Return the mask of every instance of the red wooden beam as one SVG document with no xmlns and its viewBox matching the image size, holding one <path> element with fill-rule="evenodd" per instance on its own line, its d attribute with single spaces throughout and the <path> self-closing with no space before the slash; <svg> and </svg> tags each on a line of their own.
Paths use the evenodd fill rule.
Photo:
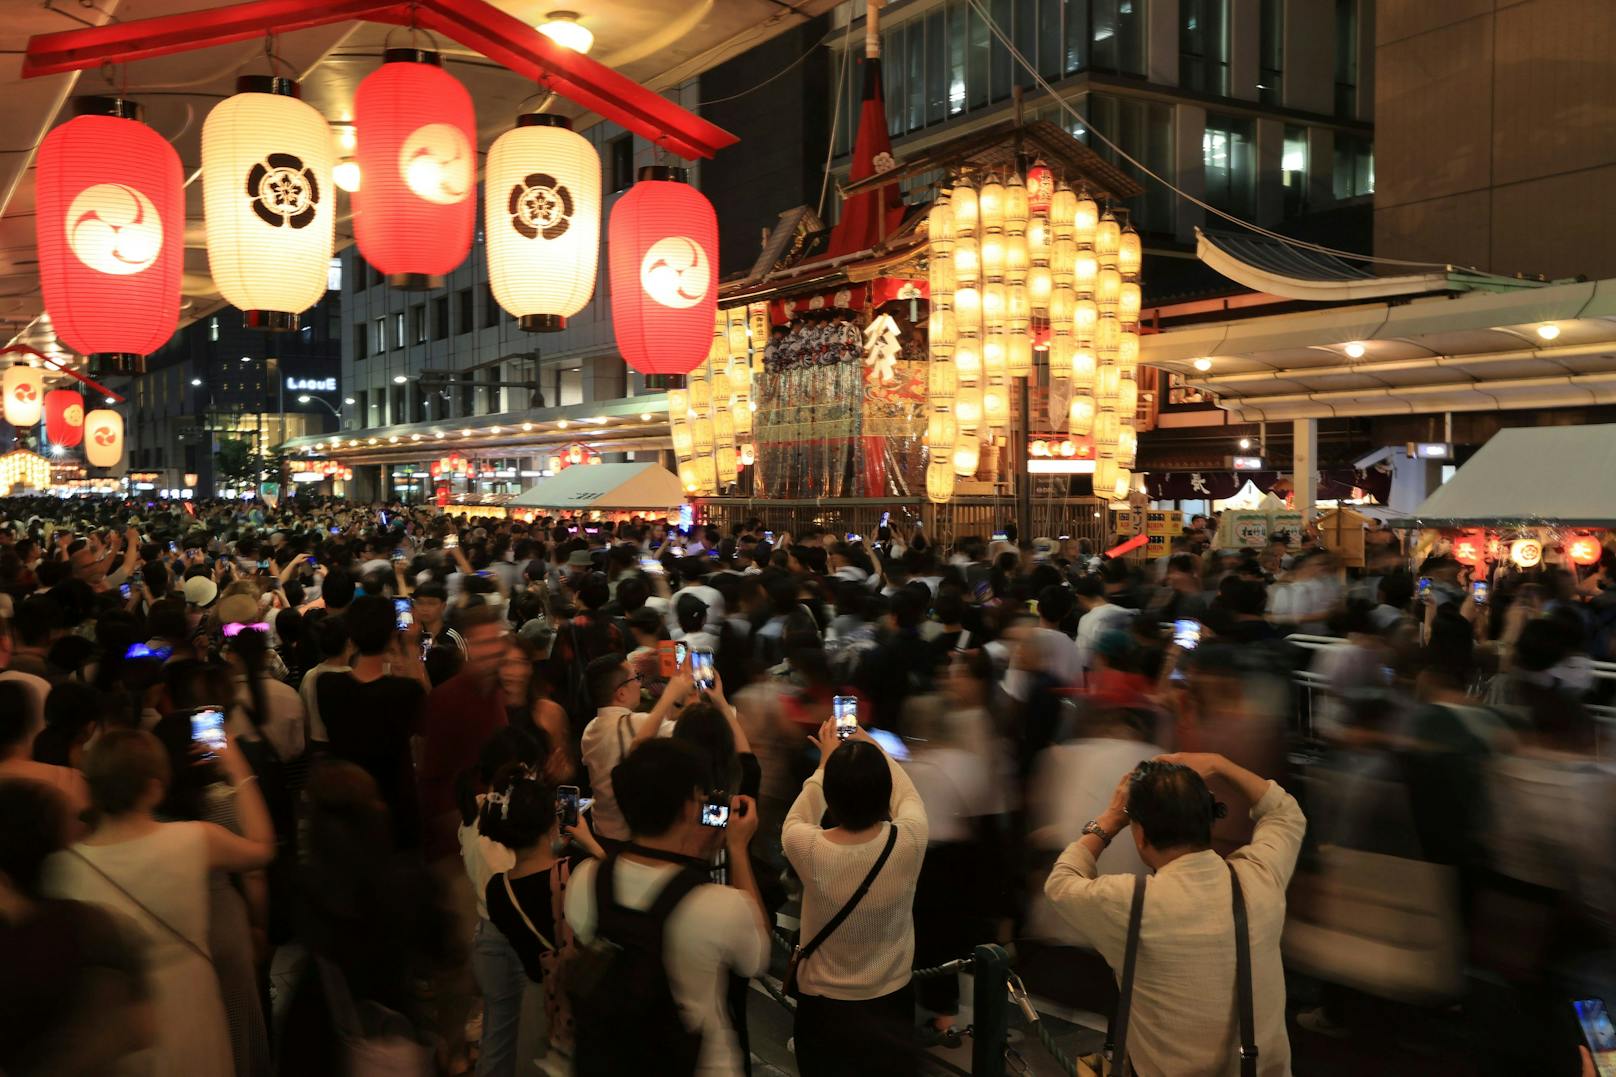
<svg viewBox="0 0 1616 1077">
<path fill-rule="evenodd" d="M 126 403 L 126 398 L 101 385 L 97 382 L 58 362 L 41 352 L 27 345 L 14 344 L 0 348 L 0 354 L 26 354 L 37 358 L 49 368 L 59 373 L 65 374 L 88 386 L 104 397 L 119 403 Z"/>
<path fill-rule="evenodd" d="M 735 136 L 584 55 L 562 47 L 527 24 L 481 0 L 417 0 L 413 3 L 392 3 L 387 0 L 253 0 L 241 4 L 31 37 L 22 70 L 24 77 L 35 77 L 164 55 L 349 20 L 368 20 L 435 30 L 682 157 L 707 157 L 738 141 Z"/>
</svg>

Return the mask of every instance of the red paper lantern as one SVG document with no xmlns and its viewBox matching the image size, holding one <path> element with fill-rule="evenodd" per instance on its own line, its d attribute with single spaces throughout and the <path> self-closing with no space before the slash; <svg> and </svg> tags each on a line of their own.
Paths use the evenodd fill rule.
<svg viewBox="0 0 1616 1077">
<path fill-rule="evenodd" d="M 1580 566 L 1587 566 L 1599 563 L 1603 550 L 1602 544 L 1595 537 L 1583 535 L 1569 540 L 1564 547 L 1566 557 L 1573 563 Z"/>
<path fill-rule="evenodd" d="M 1054 179 L 1052 171 L 1042 160 L 1038 160 L 1028 171 L 1026 177 L 1026 186 L 1028 197 L 1029 212 L 1033 214 L 1048 213 L 1051 205 L 1054 189 Z"/>
<path fill-rule="evenodd" d="M 1485 532 L 1479 531 L 1466 531 L 1457 536 L 1453 543 L 1453 558 L 1462 564 L 1474 567 L 1481 567 L 1486 563 L 1488 549 Z"/>
<path fill-rule="evenodd" d="M 72 349 L 90 355 L 144 356 L 160 347 L 175 331 L 179 310 L 185 207 L 181 162 L 169 141 L 137 119 L 138 109 L 128 101 L 90 97 L 76 104 L 82 114 L 51 131 L 40 147 L 36 175 L 36 233 L 44 304 L 57 335 Z M 92 370 L 136 373 L 144 371 L 144 363 L 125 359 L 113 363 L 93 362 Z"/>
<path fill-rule="evenodd" d="M 356 91 L 354 124 L 361 185 L 352 195 L 355 238 L 362 256 L 396 287 L 430 288 L 441 285 L 441 278 L 466 260 L 472 241 L 476 207 L 477 137 L 472 99 L 463 85 L 440 68 L 437 53 L 412 49 L 387 49 L 382 66 L 363 80 Z"/>
<path fill-rule="evenodd" d="M 718 236 L 716 216 L 710 201 L 664 166 L 641 168 L 638 182 L 615 204 L 610 217 L 608 242 L 613 321 L 617 346 L 627 364 L 646 374 L 686 374 L 706 360 L 711 349 L 718 288 L 717 266 Z"/>
<path fill-rule="evenodd" d="M 59 389 L 48 392 L 45 397 L 44 404 L 47 438 L 50 443 L 66 447 L 73 447 L 82 443 L 85 412 L 83 395 L 71 390 Z"/>
</svg>

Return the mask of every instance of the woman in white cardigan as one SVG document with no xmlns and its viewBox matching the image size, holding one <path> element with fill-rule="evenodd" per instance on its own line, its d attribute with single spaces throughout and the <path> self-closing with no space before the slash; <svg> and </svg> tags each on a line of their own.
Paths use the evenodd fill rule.
<svg viewBox="0 0 1616 1077">
<path fill-rule="evenodd" d="M 846 741 L 838 740 L 832 720 L 819 729 L 820 767 L 805 782 L 784 823 L 782 840 L 785 853 L 804 885 L 801 942 L 806 948 L 869 879 L 869 886 L 852 911 L 797 967 L 798 1002 L 794 1031 L 796 1060 L 802 1077 L 861 1075 L 897 1077 L 915 1073 L 914 1000 L 911 972 L 914 950 L 912 903 L 929 833 L 924 806 L 910 779 L 861 728 Z"/>
</svg>

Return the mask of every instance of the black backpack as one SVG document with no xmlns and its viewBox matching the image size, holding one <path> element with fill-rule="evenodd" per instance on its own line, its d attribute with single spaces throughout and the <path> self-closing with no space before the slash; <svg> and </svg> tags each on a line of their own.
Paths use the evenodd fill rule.
<svg viewBox="0 0 1616 1077">
<path fill-rule="evenodd" d="M 631 909 L 615 902 L 613 877 L 619 855 L 614 853 L 601 863 L 595 877 L 596 931 L 594 941 L 581 947 L 568 978 L 575 1028 L 575 1077 L 621 1077 L 630 1074 L 682 1077 L 696 1072 L 702 1043 L 701 1033 L 688 1030 L 675 1002 L 664 964 L 664 930 L 667 919 L 683 898 L 707 880 L 691 867 L 681 867 L 646 910 Z"/>
</svg>

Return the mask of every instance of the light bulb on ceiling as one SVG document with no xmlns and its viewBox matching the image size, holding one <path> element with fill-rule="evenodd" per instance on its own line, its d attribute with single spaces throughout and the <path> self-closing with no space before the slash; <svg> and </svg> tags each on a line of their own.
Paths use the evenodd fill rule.
<svg viewBox="0 0 1616 1077">
<path fill-rule="evenodd" d="M 1211 370 L 1213 364 L 1211 359 L 1203 357 L 1195 359 L 1192 364 L 1194 369 L 1200 372 L 1206 372 Z"/>
<path fill-rule="evenodd" d="M 1363 343 L 1354 341 L 1345 345 L 1344 351 L 1347 356 L 1353 359 L 1361 358 L 1365 355 L 1366 349 Z"/>
<path fill-rule="evenodd" d="M 537 26 L 537 30 L 558 44 L 581 54 L 587 54 L 591 49 L 594 38 L 590 30 L 579 23 L 577 13 L 571 11 L 560 10 L 549 12 L 546 17 L 547 21 Z"/>
<path fill-rule="evenodd" d="M 1245 450 L 1249 449 L 1251 446 L 1250 438 L 1240 438 L 1238 444 L 1240 449 Z"/>
<path fill-rule="evenodd" d="M 1557 338 L 1562 331 L 1558 325 L 1551 323 L 1546 323 L 1538 327 L 1536 331 L 1537 335 L 1542 339 L 1546 341 L 1551 341 Z"/>
<path fill-rule="evenodd" d="M 348 193 L 353 193 L 359 191 L 361 184 L 361 170 L 357 161 L 350 158 L 344 158 L 334 165 L 332 175 L 333 181 L 337 187 Z"/>
</svg>

